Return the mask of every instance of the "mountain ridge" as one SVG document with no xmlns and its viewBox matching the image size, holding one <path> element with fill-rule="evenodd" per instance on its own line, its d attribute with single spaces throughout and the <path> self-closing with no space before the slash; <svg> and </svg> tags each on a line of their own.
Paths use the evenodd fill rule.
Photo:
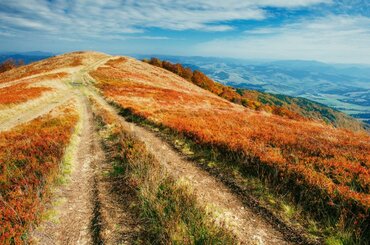
<svg viewBox="0 0 370 245">
<path fill-rule="evenodd" d="M 352 88 L 346 85 L 344 86 L 325 90 L 327 94 L 323 95 L 310 88 L 303 90 L 298 93 L 291 89 L 291 85 L 283 86 L 281 81 L 280 88 L 286 88 L 282 91 L 273 86 L 269 85 L 269 78 L 262 79 L 263 83 L 253 81 L 253 74 L 251 78 L 252 83 L 248 82 L 249 76 L 243 76 L 235 80 L 235 75 L 226 71 L 214 72 L 213 68 L 208 68 L 204 65 L 198 66 L 199 60 L 203 60 L 199 64 L 208 64 L 211 60 L 215 64 L 219 64 L 226 62 L 225 64 L 233 64 L 238 67 L 242 64 L 251 66 L 271 64 L 269 66 L 285 67 L 293 72 L 293 77 L 297 74 L 310 74 L 308 71 L 314 71 L 313 65 L 317 67 L 319 72 L 323 71 L 327 74 L 327 78 L 321 75 L 315 78 L 310 78 L 315 80 L 326 79 L 335 81 L 339 75 L 342 80 L 347 76 L 353 74 L 357 76 L 361 74 L 367 80 L 366 74 L 370 75 L 370 71 L 369 66 L 364 65 L 338 64 L 328 64 L 316 61 L 294 60 L 269 61 L 263 60 L 247 60 L 226 58 L 192 57 L 170 56 L 163 56 L 159 55 L 158 57 L 167 57 L 171 60 L 174 60 L 194 70 L 198 70 L 202 71 L 216 81 L 231 87 L 252 90 L 256 90 L 263 93 L 269 93 L 273 97 L 280 97 L 284 94 L 287 99 L 288 96 L 305 98 L 326 106 L 331 107 L 331 110 L 344 112 L 364 123 L 366 128 L 369 128 L 370 118 L 368 118 L 369 111 L 366 100 L 366 94 L 361 90 Z M 48 56 L 31 56 L 35 53 L 38 55 L 52 55 L 51 53 L 36 51 L 34 52 L 14 52 L 7 56 L 0 56 L 0 61 L 9 58 L 13 58 L 17 60 L 23 60 L 27 63 L 50 57 Z M 328 117 L 324 117 L 324 121 L 332 123 L 337 126 L 345 125 L 350 128 L 350 121 L 355 122 L 351 119 L 335 112 L 330 112 Z M 330 114 L 337 114 L 341 121 L 339 124 L 334 122 L 336 119 Z M 242 75 L 244 71 L 240 70 L 237 75 Z M 337 94 L 341 94 L 348 97 L 338 97 Z M 136 57 L 148 57 L 143 55 L 136 55 Z M 363 127 L 358 125 L 351 129 Z M 302 88 L 306 86 L 299 83 Z M 274 79 L 282 79 L 279 76 Z M 267 74 L 272 71 L 266 70 Z M 348 79 L 353 80 L 353 76 Z M 296 70 L 300 67 L 301 71 Z M 322 87 L 329 86 L 324 84 Z M 304 75 L 302 79 L 306 79 Z M 245 81 L 239 79 L 247 79 Z"/>
</svg>

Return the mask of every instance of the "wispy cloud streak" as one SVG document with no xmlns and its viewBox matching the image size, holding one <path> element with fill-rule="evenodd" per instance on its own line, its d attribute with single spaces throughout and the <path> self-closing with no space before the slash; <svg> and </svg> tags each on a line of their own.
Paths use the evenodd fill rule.
<svg viewBox="0 0 370 245">
<path fill-rule="evenodd" d="M 198 45 L 197 52 L 206 55 L 228 56 L 244 58 L 290 59 L 306 59 L 345 63 L 347 62 L 356 63 L 370 63 L 370 22 L 370 18 L 362 16 L 332 15 L 314 19 L 308 19 L 292 24 L 288 24 L 278 27 L 263 27 L 245 31 L 242 36 L 233 39 L 227 38 L 209 41 Z"/>
<path fill-rule="evenodd" d="M 231 30 L 235 27 L 227 22 L 237 20 L 260 20 L 266 18 L 265 7 L 297 8 L 330 1 L 326 0 L 299 0 L 295 1 L 285 0 L 258 0 L 242 1 L 238 0 L 220 1 L 206 0 L 202 1 L 156 0 L 137 1 L 129 0 L 124 1 L 102 0 L 79 0 L 75 1 L 61 0 L 52 1 L 40 0 L 20 0 L 16 1 L 4 1 L 0 3 L 0 23 L 7 26 L 11 26 L 22 31 L 29 30 L 42 32 L 50 34 L 60 34 L 84 37 L 91 35 L 112 36 L 142 33 L 148 28 L 157 28 L 180 31 L 187 30 L 193 30 L 215 32 Z"/>
</svg>

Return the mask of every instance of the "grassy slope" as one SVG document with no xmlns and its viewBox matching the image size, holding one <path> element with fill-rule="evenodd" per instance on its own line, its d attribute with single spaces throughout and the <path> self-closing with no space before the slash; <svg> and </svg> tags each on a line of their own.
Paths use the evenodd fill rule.
<svg viewBox="0 0 370 245">
<path fill-rule="evenodd" d="M 351 228 L 354 239 L 368 239 L 369 197 L 369 136 L 364 133 L 354 133 L 299 118 L 294 120 L 264 112 L 249 110 L 221 99 L 168 72 L 130 59 L 122 58 L 115 61 L 111 61 L 90 74 L 98 81 L 97 85 L 107 98 L 128 109 L 134 114 L 145 118 L 154 123 L 173 130 L 191 139 L 198 145 L 227 158 L 245 172 L 252 174 L 272 186 L 274 191 L 287 193 L 290 200 L 300 206 L 318 220 L 328 220 L 336 226 L 335 230 L 344 232 Z"/>
<path fill-rule="evenodd" d="M 67 107 L 63 107 L 56 109 L 51 113 L 28 123 L 17 127 L 9 131 L 0 133 L 0 160 L 1 164 L 0 173 L 0 200 L 3 204 L 0 207 L 0 243 L 9 244 L 18 244 L 23 243 L 26 239 L 26 233 L 30 225 L 35 223 L 39 220 L 39 216 L 42 204 L 48 196 L 48 191 L 51 183 L 56 180 L 65 149 L 69 142 L 75 125 L 78 119 L 74 106 L 70 105 Z"/>
<path fill-rule="evenodd" d="M 140 214 L 145 226 L 145 234 L 138 243 L 151 244 L 234 244 L 236 243 L 231 233 L 224 228 L 213 224 L 210 215 L 196 203 L 196 198 L 188 188 L 183 184 L 179 183 L 167 175 L 160 163 L 150 154 L 147 151 L 144 143 L 140 141 L 119 123 L 118 118 L 101 107 L 91 99 L 94 105 L 94 117 L 97 122 L 101 136 L 104 138 L 104 144 L 108 159 L 112 162 L 114 171 L 111 174 L 115 176 L 120 176 L 124 182 L 128 184 L 133 191 L 138 200 L 137 210 Z"/>
<path fill-rule="evenodd" d="M 234 103 L 240 104 L 251 109 L 268 111 L 278 115 L 285 116 L 289 118 L 296 119 L 302 117 L 316 120 L 320 120 L 338 127 L 354 130 L 360 130 L 364 128 L 364 125 L 357 120 L 343 113 L 322 104 L 308 100 L 308 99 L 283 95 L 260 92 L 259 91 L 244 89 L 235 89 L 215 82 L 200 71 L 193 71 L 189 68 L 185 68 L 180 64 L 173 64 L 167 61 L 162 61 L 156 58 L 152 58 L 151 60 L 144 60 L 145 62 L 168 70 L 203 88 L 212 92 Z"/>
</svg>

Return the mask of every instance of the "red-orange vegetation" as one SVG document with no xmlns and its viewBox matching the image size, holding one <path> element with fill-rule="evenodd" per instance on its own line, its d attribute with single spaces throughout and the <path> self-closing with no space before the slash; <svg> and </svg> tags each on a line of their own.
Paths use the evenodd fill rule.
<svg viewBox="0 0 370 245">
<path fill-rule="evenodd" d="M 226 110 L 230 103 L 219 99 L 210 93 L 204 94 L 202 90 L 191 85 L 192 89 L 189 89 L 189 83 L 181 84 L 174 84 L 168 83 L 170 77 L 169 75 L 165 81 L 161 76 L 155 76 L 148 74 L 121 70 L 102 67 L 91 73 L 92 75 L 104 80 L 104 83 L 98 83 L 97 86 L 102 89 L 107 97 L 114 97 L 127 105 L 125 106 L 134 108 L 138 107 L 142 108 L 140 113 L 144 113 L 146 116 L 155 115 L 159 109 L 161 111 L 166 111 L 172 108 L 182 108 L 185 110 L 190 109 L 195 110 L 199 107 L 205 107 L 204 106 L 215 109 Z M 141 103 L 137 103 L 136 99 L 140 99 Z M 147 82 L 152 80 L 153 84 Z M 115 95 L 123 95 L 118 97 Z M 123 77 L 125 80 L 121 81 Z M 180 101 L 184 103 L 179 103 Z"/>
<path fill-rule="evenodd" d="M 110 66 L 115 67 L 122 63 L 127 61 L 127 59 L 123 57 L 120 57 L 116 59 L 112 59 L 106 62 L 106 65 Z"/>
<path fill-rule="evenodd" d="M 83 64 L 83 55 L 76 53 L 77 54 L 72 54 L 57 56 L 44 60 L 32 63 L 31 64 L 19 67 L 0 74 L 0 83 L 3 83 L 20 79 L 26 77 L 39 74 L 41 73 L 50 72 L 54 70 L 69 67 L 75 67 Z"/>
<path fill-rule="evenodd" d="M 151 60 L 143 60 L 152 65 L 163 68 L 176 74 L 182 77 L 188 81 L 193 83 L 198 86 L 211 92 L 225 99 L 234 103 L 242 105 L 246 107 L 254 110 L 265 111 L 292 119 L 299 120 L 307 120 L 296 112 L 282 106 L 268 105 L 261 104 L 258 100 L 258 94 L 254 95 L 252 91 L 246 90 L 239 92 L 234 88 L 216 82 L 211 79 L 200 71 L 196 70 L 193 72 L 190 68 L 184 67 L 180 64 L 173 64 L 167 61 L 162 61 L 156 58 L 151 58 Z"/>
<path fill-rule="evenodd" d="M 352 132 L 347 130 L 339 129 L 313 121 L 289 119 L 285 117 L 286 112 L 276 111 L 276 115 L 263 111 L 253 111 L 234 104 L 217 97 L 211 96 L 209 92 L 197 90 L 194 85 L 178 78 L 169 76 L 165 79 L 147 75 L 151 72 L 159 72 L 156 67 L 151 68 L 143 63 L 142 68 L 133 68 L 134 60 L 115 67 L 102 67 L 90 74 L 98 81 L 97 85 L 108 99 L 138 115 L 143 116 L 151 121 L 170 128 L 191 138 L 201 145 L 214 147 L 226 154 L 237 156 L 236 159 L 245 159 L 239 163 L 257 173 L 260 177 L 277 186 L 288 188 L 296 201 L 304 205 L 314 213 L 322 216 L 326 211 L 335 217 L 346 220 L 346 224 L 355 225 L 364 233 L 369 230 L 370 188 L 370 136 L 364 132 Z M 109 74 L 115 74 L 112 78 Z M 284 117 L 278 115 L 283 113 Z"/>
<path fill-rule="evenodd" d="M 26 102 L 26 101 L 34 99 L 42 95 L 44 92 L 52 90 L 51 88 L 45 87 L 38 87 L 30 86 L 30 82 L 23 82 L 17 84 L 2 88 L 0 88 L 0 105 L 18 104 L 19 103 Z"/>
<path fill-rule="evenodd" d="M 66 146 L 69 142 L 78 117 L 73 107 L 69 106 L 56 109 L 51 113 L 42 117 L 8 131 L 0 133 L 0 244 L 22 244 L 26 242 L 21 239 L 32 223 L 37 223 L 43 203 L 47 197 L 49 185 L 53 182 L 58 172 L 60 165 Z"/>
</svg>

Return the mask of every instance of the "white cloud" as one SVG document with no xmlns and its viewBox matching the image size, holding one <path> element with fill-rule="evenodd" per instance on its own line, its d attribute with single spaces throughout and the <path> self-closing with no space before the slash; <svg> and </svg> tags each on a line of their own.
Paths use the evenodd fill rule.
<svg viewBox="0 0 370 245">
<path fill-rule="evenodd" d="M 40 22 L 27 19 L 26 19 L 22 17 L 13 16 L 9 16 L 3 15 L 5 16 L 1 16 L 0 19 L 9 26 L 16 27 L 18 27 L 26 29 L 39 30 L 46 31 L 50 31 L 53 29 L 49 25 L 41 23 Z"/>
<path fill-rule="evenodd" d="M 324 18 L 305 20 L 295 24 L 288 24 L 282 27 L 262 28 L 246 31 L 242 37 L 214 40 L 197 45 L 195 51 L 200 55 L 225 56 L 244 58 L 286 59 L 308 59 L 319 60 L 328 62 L 353 63 L 370 63 L 370 18 L 364 17 L 336 16 L 332 15 Z"/>
<path fill-rule="evenodd" d="M 15 26 L 22 30 L 29 29 L 43 31 L 47 34 L 59 34 L 83 37 L 90 36 L 90 34 L 99 34 L 104 36 L 125 34 L 142 33 L 148 28 L 153 27 L 174 30 L 195 30 L 216 32 L 217 31 L 227 31 L 234 28 L 226 22 L 236 20 L 263 20 L 267 15 L 263 7 L 269 7 L 298 8 L 320 3 L 328 3 L 330 0 L 251 0 L 247 1 L 233 0 L 225 1 L 205 0 L 201 1 L 189 0 L 148 0 L 142 1 L 128 0 L 124 1 L 104 0 L 78 0 L 74 1 L 64 0 L 49 1 L 45 0 L 18 0 L 16 1 L 1 1 L 0 6 L 0 24 Z"/>
<path fill-rule="evenodd" d="M 90 40 L 111 40 L 115 41 L 139 39 L 146 40 L 167 40 L 166 32 L 159 32 L 158 36 L 152 34 L 149 28 L 158 28 L 177 31 L 192 30 L 207 32 L 223 32 L 233 30 L 239 30 L 232 23 L 236 20 L 262 20 L 271 17 L 272 12 L 267 12 L 266 7 L 275 7 L 288 9 L 305 8 L 313 6 L 323 7 L 316 4 L 328 4 L 343 14 L 313 19 L 300 19 L 298 23 L 285 25 L 278 27 L 264 27 L 245 31 L 241 33 L 230 32 L 228 38 L 214 40 L 198 44 L 190 50 L 186 50 L 187 54 L 237 57 L 246 58 L 289 59 L 313 59 L 331 62 L 343 62 L 370 63 L 370 18 L 366 17 L 343 15 L 349 7 L 353 11 L 361 6 L 362 0 L 355 0 L 339 2 L 332 0 L 232 0 L 225 1 L 211 0 L 119 0 L 56 0 L 52 1 L 44 0 L 22 0 L 12 1 L 0 1 L 0 35 L 4 38 L 13 36 L 24 37 L 31 35 L 36 39 L 41 36 L 49 40 L 67 40 L 73 42 Z M 325 5 L 321 14 L 332 11 Z M 192 44 L 198 39 L 190 37 L 188 42 Z M 167 46 L 162 48 L 171 49 Z M 209 34 L 207 39 L 213 35 Z"/>
</svg>

